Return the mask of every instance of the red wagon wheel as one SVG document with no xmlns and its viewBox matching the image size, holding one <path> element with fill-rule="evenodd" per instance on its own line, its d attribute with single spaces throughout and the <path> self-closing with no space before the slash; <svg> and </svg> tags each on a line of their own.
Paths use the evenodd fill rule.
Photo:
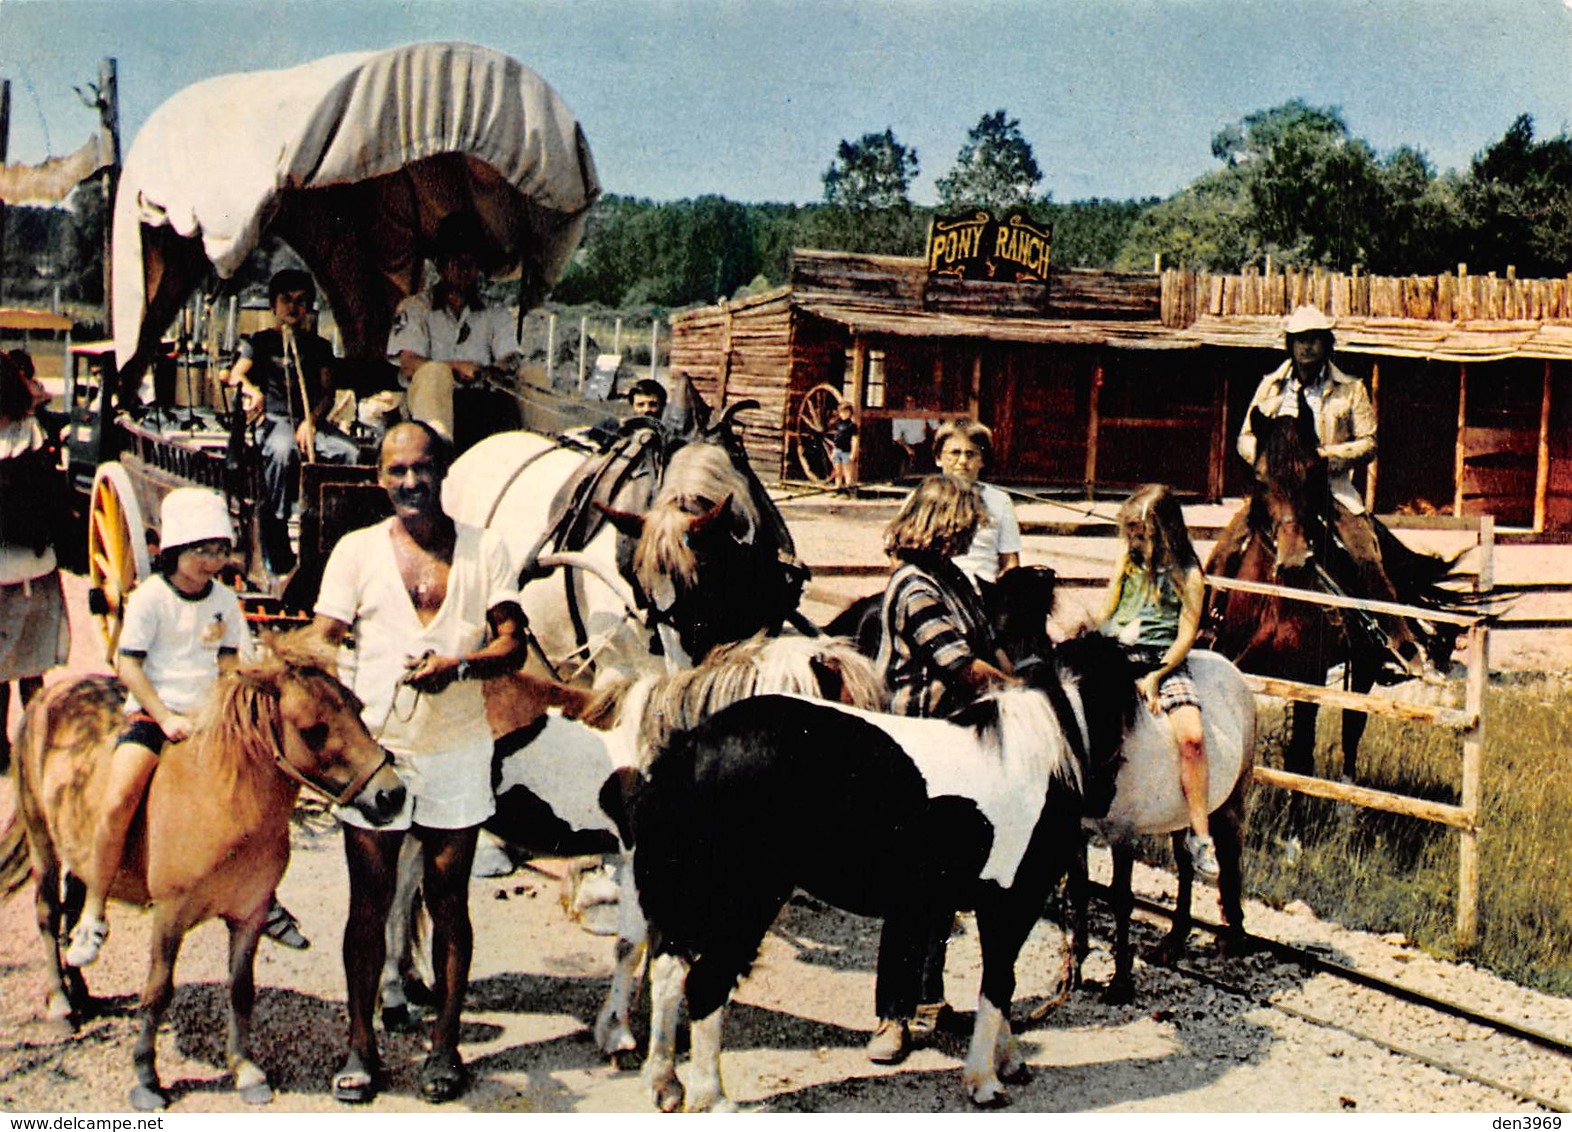
<svg viewBox="0 0 1572 1132">
<path fill-rule="evenodd" d="M 795 447 L 797 463 L 805 477 L 816 484 L 829 483 L 832 477 L 833 430 L 842 396 L 836 387 L 828 384 L 819 384 L 808 390 L 802 397 L 792 418 L 792 441 Z"/>
</svg>

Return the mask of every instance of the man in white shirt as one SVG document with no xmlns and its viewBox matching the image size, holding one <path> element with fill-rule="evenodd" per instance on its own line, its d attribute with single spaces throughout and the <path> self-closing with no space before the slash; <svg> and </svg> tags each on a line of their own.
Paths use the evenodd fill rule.
<svg viewBox="0 0 1572 1132">
<path fill-rule="evenodd" d="M 335 546 L 324 571 L 314 625 L 329 644 L 342 644 L 353 628 L 357 661 L 352 686 L 363 702 L 362 717 L 373 735 L 392 755 L 408 790 L 405 812 L 388 825 L 374 830 L 349 808 L 340 810 L 352 894 L 344 938 L 350 1051 L 332 1086 L 335 1098 L 345 1103 L 367 1103 L 377 1092 L 380 1070 L 372 1020 L 385 949 L 384 928 L 394 894 L 399 853 L 406 830 L 421 841 L 425 854 L 425 897 L 434 927 L 432 956 L 439 1001 L 430 1052 L 419 1077 L 422 1098 L 437 1104 L 454 1099 L 465 1089 L 466 1075 L 457 1047 L 473 941 L 468 905 L 468 885 L 479 827 L 495 810 L 491 779 L 492 740 L 480 680 L 518 669 L 524 658 L 524 618 L 506 548 L 494 532 L 455 524 L 440 507 L 441 483 L 448 469 L 450 446 L 429 424 L 407 421 L 388 430 L 380 452 L 379 481 L 393 505 L 393 517 L 347 535 Z"/>
<path fill-rule="evenodd" d="M 411 295 L 398 306 L 387 348 L 388 359 L 398 365 L 401 382 L 406 386 L 409 416 L 428 423 L 451 442 L 455 437 L 455 388 L 463 396 L 512 379 L 522 358 L 513 318 L 506 308 L 487 306 L 479 295 L 480 257 L 485 241 L 479 220 L 470 213 L 454 213 L 444 218 L 437 229 L 435 263 L 440 281 L 430 290 Z"/>
</svg>

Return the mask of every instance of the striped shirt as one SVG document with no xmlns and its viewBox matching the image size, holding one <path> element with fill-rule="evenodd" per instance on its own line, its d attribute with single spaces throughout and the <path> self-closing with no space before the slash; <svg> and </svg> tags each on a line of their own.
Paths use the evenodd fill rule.
<svg viewBox="0 0 1572 1132">
<path fill-rule="evenodd" d="M 891 712 L 908 716 L 944 716 L 964 705 L 968 693 L 957 681 L 958 674 L 984 653 L 989 630 L 977 596 L 960 572 L 947 560 L 919 564 L 909 562 L 898 568 L 887 586 L 883 609 L 883 631 L 879 665 L 891 694 Z"/>
</svg>

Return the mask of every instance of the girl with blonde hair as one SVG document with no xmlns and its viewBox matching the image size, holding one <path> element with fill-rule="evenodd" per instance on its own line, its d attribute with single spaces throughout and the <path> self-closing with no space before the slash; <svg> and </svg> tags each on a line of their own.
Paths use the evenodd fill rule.
<svg viewBox="0 0 1572 1132">
<path fill-rule="evenodd" d="M 1143 674 L 1137 687 L 1153 714 L 1167 714 L 1180 752 L 1180 784 L 1189 809 L 1191 831 L 1185 843 L 1197 873 L 1210 877 L 1218 875 L 1218 862 L 1209 829 L 1207 802 L 1208 770 L 1199 701 L 1186 659 L 1198 633 L 1204 600 L 1204 577 L 1176 497 L 1166 484 L 1147 484 L 1122 504 L 1117 521 L 1124 544 L 1097 620 L 1104 634 L 1118 638 Z"/>
</svg>

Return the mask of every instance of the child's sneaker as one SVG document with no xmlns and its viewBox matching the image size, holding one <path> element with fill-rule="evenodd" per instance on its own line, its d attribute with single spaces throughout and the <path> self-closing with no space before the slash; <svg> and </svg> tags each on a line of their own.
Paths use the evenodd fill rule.
<svg viewBox="0 0 1572 1132">
<path fill-rule="evenodd" d="M 109 925 L 103 920 L 84 919 L 80 920 L 70 934 L 69 946 L 64 956 L 65 965 L 74 968 L 81 968 L 91 965 L 98 957 L 102 946 L 109 932 Z"/>
<path fill-rule="evenodd" d="M 1218 877 L 1220 870 L 1213 839 L 1209 836 L 1203 836 L 1192 832 L 1186 837 L 1185 846 L 1196 873 L 1206 879 L 1214 879 Z"/>
</svg>

